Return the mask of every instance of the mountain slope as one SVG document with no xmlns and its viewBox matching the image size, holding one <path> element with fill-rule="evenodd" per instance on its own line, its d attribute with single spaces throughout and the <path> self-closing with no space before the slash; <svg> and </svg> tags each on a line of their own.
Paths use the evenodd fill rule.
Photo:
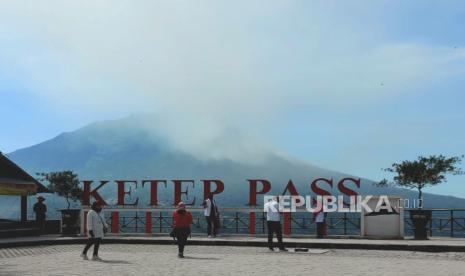
<svg viewBox="0 0 465 276">
<path fill-rule="evenodd" d="M 281 193 L 288 181 L 292 179 L 299 192 L 304 195 L 310 194 L 310 181 L 320 177 L 333 178 L 336 186 L 338 180 L 350 176 L 345 174 L 316 167 L 305 163 L 280 156 L 271 152 L 266 154 L 266 158 L 260 164 L 250 164 L 227 159 L 201 160 L 190 154 L 178 150 L 165 138 L 158 136 L 140 126 L 139 120 L 147 120 L 136 116 L 132 116 L 121 120 L 100 122 L 92 124 L 72 132 L 62 134 L 52 139 L 39 144 L 10 153 L 8 156 L 30 173 L 66 170 L 72 170 L 78 173 L 81 180 L 115 180 L 119 179 L 132 180 L 155 179 L 193 179 L 197 181 L 204 179 L 220 179 L 225 182 L 226 188 L 224 195 L 219 197 L 221 203 L 231 206 L 242 206 L 247 202 L 248 194 L 248 186 L 246 180 L 252 178 L 261 178 L 270 180 L 273 187 L 271 193 Z M 388 194 L 399 195 L 405 198 L 416 198 L 416 192 L 396 188 L 382 189 L 373 186 L 370 180 L 362 179 L 362 185 L 358 192 L 362 194 Z M 465 199 L 429 194 L 425 194 L 425 207 L 448 208 L 465 206 Z M 110 197 L 116 196 L 114 186 L 103 191 Z M 170 188 L 161 195 L 168 197 Z M 139 192 L 142 198 L 147 197 L 147 193 Z M 161 199 L 169 203 L 171 197 Z M 337 193 L 337 188 L 333 187 L 333 193 Z"/>
</svg>

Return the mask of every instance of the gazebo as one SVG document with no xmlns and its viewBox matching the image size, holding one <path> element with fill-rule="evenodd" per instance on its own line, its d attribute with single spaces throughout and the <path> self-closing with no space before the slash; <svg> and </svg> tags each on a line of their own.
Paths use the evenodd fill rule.
<svg viewBox="0 0 465 276">
<path fill-rule="evenodd" d="M 30 175 L 17 165 L 0 152 L 0 195 L 17 196 L 21 196 L 21 221 L 23 222 L 27 221 L 27 196 L 33 195 L 44 192 L 49 192 L 45 186 L 44 186 Z"/>
</svg>

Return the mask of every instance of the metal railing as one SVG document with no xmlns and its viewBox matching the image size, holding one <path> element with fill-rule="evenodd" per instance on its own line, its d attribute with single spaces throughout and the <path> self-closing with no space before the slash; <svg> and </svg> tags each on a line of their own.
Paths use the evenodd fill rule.
<svg viewBox="0 0 465 276">
<path fill-rule="evenodd" d="M 164 208 L 120 208 L 116 209 L 106 208 L 104 211 L 106 220 L 112 232 L 117 233 L 169 233 L 172 226 L 172 209 Z M 220 233 L 227 234 L 266 234 L 266 215 L 261 209 L 245 208 L 223 208 L 220 214 Z M 432 211 L 432 218 L 429 224 L 429 232 L 430 236 L 465 237 L 465 209 L 424 209 Z M 355 236 L 360 235 L 361 220 L 360 213 L 328 213 L 326 221 L 329 235 L 344 235 Z M 306 212 L 297 212 L 282 214 L 283 233 L 289 235 L 316 235 L 316 225 L 313 220 L 313 214 Z M 192 229 L 193 233 L 206 233 L 206 221 L 203 215 L 203 209 L 191 208 L 194 219 Z M 404 228 L 406 236 L 413 236 L 413 227 L 409 214 L 409 208 L 404 211 Z M 84 223 L 81 223 L 81 230 L 84 231 Z M 84 211 L 81 219 L 84 219 Z"/>
<path fill-rule="evenodd" d="M 113 233 L 170 233 L 172 225 L 172 209 L 162 208 L 105 208 L 104 211 L 106 221 Z M 220 219 L 220 233 L 225 234 L 266 234 L 266 214 L 262 209 L 244 208 L 225 208 L 221 210 Z M 360 235 L 360 214 L 340 213 L 329 213 L 326 221 L 329 235 Z M 313 220 L 313 214 L 306 212 L 297 212 L 295 213 L 283 213 L 282 217 L 283 233 L 288 235 L 292 234 L 303 235 L 314 235 L 316 232 L 316 225 Z M 192 226 L 193 233 L 206 233 L 206 220 L 203 214 L 203 209 L 196 208 L 188 209 L 193 215 L 194 222 Z M 85 214 L 87 210 L 83 210 L 81 217 L 81 231 L 84 231 L 85 223 Z"/>
<path fill-rule="evenodd" d="M 431 236 L 456 237 L 465 238 L 465 209 L 423 209 L 432 211 L 432 215 L 431 219 L 429 223 L 429 235 Z M 410 218 L 408 210 L 405 213 L 405 231 L 406 235 L 412 235 L 414 227 Z"/>
</svg>

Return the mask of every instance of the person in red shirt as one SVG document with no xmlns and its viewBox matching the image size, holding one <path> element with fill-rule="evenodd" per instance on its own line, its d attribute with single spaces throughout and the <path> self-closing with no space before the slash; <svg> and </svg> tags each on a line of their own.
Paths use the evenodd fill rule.
<svg viewBox="0 0 465 276">
<path fill-rule="evenodd" d="M 173 229 L 171 235 L 177 240 L 178 248 L 178 257 L 184 258 L 184 248 L 187 242 L 187 240 L 191 232 L 190 225 L 192 224 L 193 220 L 192 214 L 186 210 L 186 206 L 183 202 L 179 202 L 177 210 L 173 212 Z"/>
</svg>

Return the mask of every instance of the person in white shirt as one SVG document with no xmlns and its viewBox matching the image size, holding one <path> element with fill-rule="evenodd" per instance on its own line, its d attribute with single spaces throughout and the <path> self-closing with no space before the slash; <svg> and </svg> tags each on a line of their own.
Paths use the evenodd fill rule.
<svg viewBox="0 0 465 276">
<path fill-rule="evenodd" d="M 204 215 L 206 219 L 207 225 L 207 234 L 209 238 L 214 237 L 218 234 L 219 222 L 219 215 L 218 206 L 216 202 L 213 198 L 213 193 L 210 193 L 208 197 L 203 203 L 202 205 L 204 209 Z"/>
<path fill-rule="evenodd" d="M 87 228 L 88 234 L 87 232 L 89 238 L 87 243 L 81 255 L 84 260 L 88 260 L 87 252 L 92 245 L 94 245 L 93 254 L 92 260 L 100 261 L 101 260 L 98 254 L 100 244 L 104 235 L 107 231 L 108 227 L 101 213 L 102 207 L 101 203 L 96 201 L 92 205 L 92 210 L 89 211 L 87 215 Z"/>
<path fill-rule="evenodd" d="M 316 228 L 317 232 L 317 238 L 324 238 L 325 234 L 326 222 L 326 214 L 322 209 L 320 210 L 314 214 L 314 220 L 317 226 Z"/>
<path fill-rule="evenodd" d="M 280 251 L 287 251 L 283 245 L 282 230 L 280 219 L 279 204 L 276 197 L 274 197 L 270 200 L 264 204 L 264 211 L 266 212 L 267 216 L 268 241 L 268 246 L 271 251 L 274 251 L 273 240 L 273 235 L 275 232 L 278 240 L 278 246 Z"/>
</svg>

